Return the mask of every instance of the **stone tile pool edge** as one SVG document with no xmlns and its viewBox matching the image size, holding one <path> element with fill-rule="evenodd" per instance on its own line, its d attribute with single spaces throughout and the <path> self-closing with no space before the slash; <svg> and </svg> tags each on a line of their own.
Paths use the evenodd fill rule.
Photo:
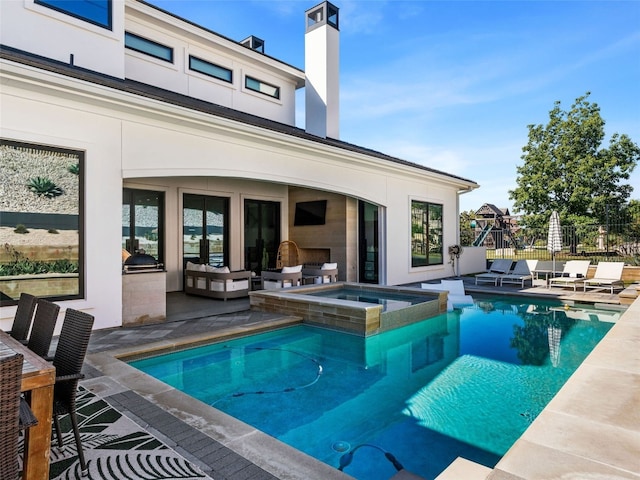
<svg viewBox="0 0 640 480">
<path fill-rule="evenodd" d="M 208 449 L 203 445 L 201 455 L 191 453 L 196 458 L 186 459 L 200 463 L 207 460 L 199 458 L 205 455 L 214 456 L 217 444 L 234 452 L 239 456 L 238 461 L 245 459 L 271 475 L 254 474 L 250 479 L 274 478 L 285 480 L 344 480 L 352 477 L 295 449 L 247 424 L 216 409 L 128 365 L 125 361 L 150 355 L 164 353 L 258 332 L 277 329 L 302 323 L 302 319 L 298 317 L 283 317 L 282 319 L 263 322 L 259 325 L 248 325 L 219 330 L 209 335 L 197 335 L 173 341 L 166 340 L 86 355 L 86 363 L 109 379 L 94 378 L 86 387 L 109 401 L 109 395 L 115 395 L 130 391 L 205 435 L 212 440 Z M 219 474 L 214 470 L 209 474 L 214 478 L 234 479 L 233 466 L 228 466 L 228 472 Z M 162 431 L 162 426 L 148 420 L 150 429 Z M 167 422 L 159 415 L 154 415 L 158 422 Z M 235 478 L 247 478 L 245 474 L 239 474 Z"/>
</svg>

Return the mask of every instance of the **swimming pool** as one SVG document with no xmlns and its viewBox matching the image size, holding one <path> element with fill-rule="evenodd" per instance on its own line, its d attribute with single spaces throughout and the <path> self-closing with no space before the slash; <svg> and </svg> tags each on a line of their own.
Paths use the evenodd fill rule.
<svg viewBox="0 0 640 480">
<path fill-rule="evenodd" d="M 337 467 L 345 450 L 367 442 L 392 453 L 408 469 L 426 478 L 433 478 L 459 455 L 492 467 L 533 420 L 611 326 L 616 314 L 587 309 L 565 309 L 555 303 L 503 298 L 477 299 L 475 305 L 366 339 L 305 325 L 133 362 L 133 366 L 329 464 Z M 359 479 L 388 479 L 395 471 L 381 453 L 373 448 L 360 448 L 345 471 Z"/>
</svg>

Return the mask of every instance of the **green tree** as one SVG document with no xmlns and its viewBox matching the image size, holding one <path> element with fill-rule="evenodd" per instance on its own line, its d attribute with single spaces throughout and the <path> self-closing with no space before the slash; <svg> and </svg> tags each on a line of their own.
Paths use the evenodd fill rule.
<svg viewBox="0 0 640 480">
<path fill-rule="evenodd" d="M 509 192 L 515 210 L 525 213 L 521 223 L 531 227 L 542 227 L 547 224 L 550 211 L 557 210 L 562 220 L 577 224 L 597 222 L 603 224 L 609 212 L 620 211 L 626 205 L 633 188 L 623 180 L 628 180 L 640 157 L 640 147 L 626 135 L 612 134 L 608 149 L 601 146 L 605 136 L 604 129 L 605 122 L 600 115 L 600 109 L 597 104 L 588 102 L 589 92 L 585 96 L 579 97 L 568 112 L 562 110 L 560 102 L 556 101 L 553 108 L 549 113 L 549 123 L 545 125 L 529 125 L 529 142 L 523 149 L 523 164 L 517 167 L 517 187 Z"/>
<path fill-rule="evenodd" d="M 475 220 L 476 213 L 472 210 L 460 212 L 460 241 L 461 245 L 466 246 L 471 246 L 475 238 L 475 232 L 471 222 Z"/>
</svg>

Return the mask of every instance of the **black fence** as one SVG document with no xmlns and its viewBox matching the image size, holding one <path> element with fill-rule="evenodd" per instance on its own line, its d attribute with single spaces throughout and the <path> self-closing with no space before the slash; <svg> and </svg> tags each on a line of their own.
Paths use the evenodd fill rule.
<svg viewBox="0 0 640 480">
<path fill-rule="evenodd" d="M 640 217 L 628 223 L 618 223 L 606 225 L 561 225 L 563 247 L 561 252 L 556 253 L 556 259 L 561 260 L 577 259 L 582 258 L 591 260 L 594 264 L 600 261 L 623 261 L 629 265 L 640 265 Z M 461 241 L 463 246 L 480 245 L 487 247 L 487 259 L 501 258 L 551 260 L 551 254 L 547 249 L 548 228 L 537 229 L 520 227 L 515 231 L 504 229 L 493 229 L 487 232 L 482 232 L 478 230 L 461 230 Z"/>
</svg>

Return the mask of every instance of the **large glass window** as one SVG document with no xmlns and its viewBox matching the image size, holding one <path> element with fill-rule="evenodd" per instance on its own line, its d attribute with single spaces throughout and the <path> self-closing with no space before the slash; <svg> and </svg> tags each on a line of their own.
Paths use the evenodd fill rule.
<svg viewBox="0 0 640 480">
<path fill-rule="evenodd" d="M 201 73 L 208 76 L 231 83 L 232 81 L 232 72 L 231 70 L 209 62 L 205 61 L 193 56 L 189 56 L 189 68 L 194 71 Z"/>
<path fill-rule="evenodd" d="M 160 263 L 164 263 L 164 193 L 155 191 L 139 190 L 124 188 L 123 193 L 122 216 L 122 248 L 132 255 L 143 253 L 153 256 Z"/>
<path fill-rule="evenodd" d="M 0 140 L 0 262 L 0 305 L 15 305 L 23 292 L 57 301 L 84 297 L 83 217 L 84 199 L 84 152 L 48 147 L 5 140 Z"/>
<path fill-rule="evenodd" d="M 111 29 L 112 23 L 112 0 L 34 0 L 34 3 L 42 5 L 66 14 L 105 28 Z"/>
<path fill-rule="evenodd" d="M 165 61 L 173 63 L 173 48 L 167 46 L 125 31 L 125 47 L 151 56 Z"/>
<path fill-rule="evenodd" d="M 412 200 L 411 205 L 411 267 L 419 267 L 439 264 L 443 264 L 443 242 L 442 238 L 443 232 L 443 209 L 442 205 L 420 201 Z"/>
</svg>

